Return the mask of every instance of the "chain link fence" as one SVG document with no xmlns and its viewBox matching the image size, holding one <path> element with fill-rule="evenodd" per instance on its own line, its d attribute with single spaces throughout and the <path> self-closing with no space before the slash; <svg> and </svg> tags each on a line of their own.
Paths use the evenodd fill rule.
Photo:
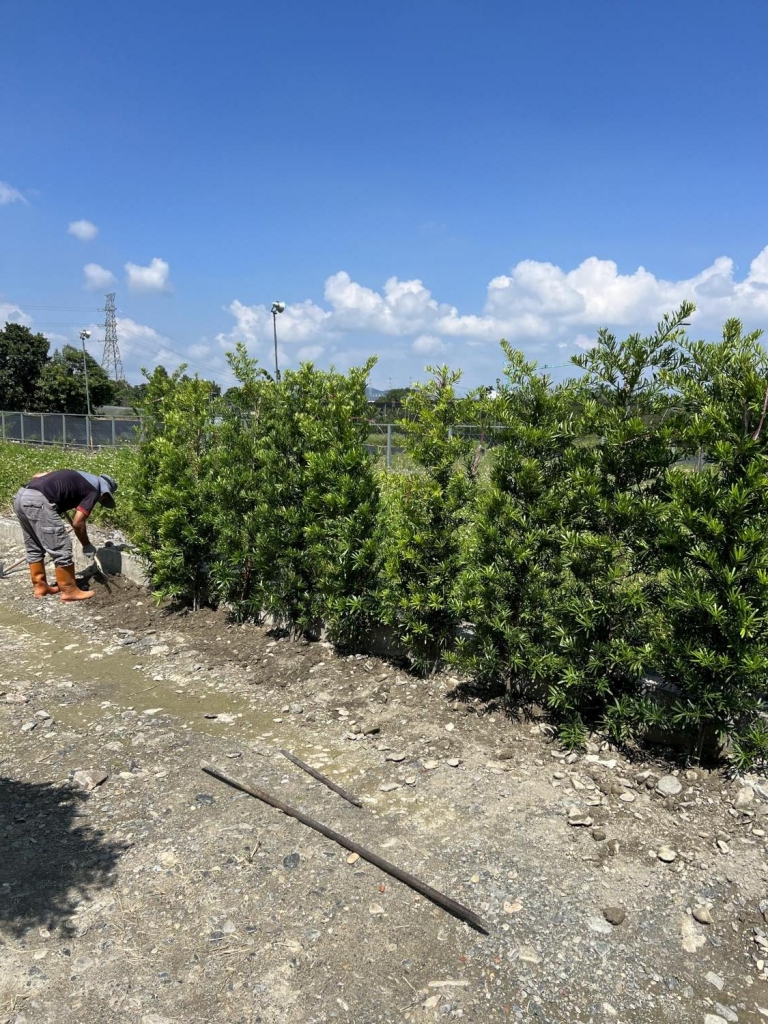
<svg viewBox="0 0 768 1024">
<path fill-rule="evenodd" d="M 2 411 L 0 415 L 0 435 L 4 441 L 12 441 L 24 443 L 53 444 L 69 447 L 107 447 L 136 443 L 141 424 L 138 418 L 101 417 L 73 414 L 12 412 Z"/>
</svg>

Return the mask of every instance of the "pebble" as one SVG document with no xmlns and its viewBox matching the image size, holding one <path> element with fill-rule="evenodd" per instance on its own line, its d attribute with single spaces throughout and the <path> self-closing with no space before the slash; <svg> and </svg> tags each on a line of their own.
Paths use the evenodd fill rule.
<svg viewBox="0 0 768 1024">
<path fill-rule="evenodd" d="M 613 926 L 603 918 L 595 915 L 588 918 L 587 922 L 590 930 L 598 933 L 607 935 L 612 933 Z"/>
<path fill-rule="evenodd" d="M 739 790 L 733 802 L 733 807 L 737 809 L 744 809 L 748 807 L 753 803 L 755 795 L 754 789 L 749 785 L 744 785 Z"/>
<path fill-rule="evenodd" d="M 619 797 L 620 800 L 626 803 L 631 803 L 635 801 L 636 797 L 634 793 L 627 791 L 622 793 Z"/>
<path fill-rule="evenodd" d="M 662 845 L 658 850 L 656 854 L 658 859 L 666 863 L 672 863 L 677 857 L 677 852 L 668 845 Z"/>
<path fill-rule="evenodd" d="M 439 767 L 439 762 L 435 760 L 425 760 L 423 763 L 423 768 L 426 770 L 433 770 Z"/>
<path fill-rule="evenodd" d="M 40 710 L 35 713 L 35 717 L 42 720 L 47 720 L 52 718 L 52 715 L 48 711 L 44 710 Z"/>
<path fill-rule="evenodd" d="M 363 735 L 373 735 L 377 734 L 381 732 L 381 725 L 374 723 L 370 723 L 367 725 L 363 726 L 362 733 L 363 731 Z"/>
<path fill-rule="evenodd" d="M 736 1013 L 728 1007 L 716 1002 L 715 1005 L 715 1009 L 719 1015 L 723 1017 L 730 1024 L 738 1024 L 739 1019 Z"/>
<path fill-rule="evenodd" d="M 25 733 L 31 732 L 33 730 L 37 727 L 37 722 L 31 721 L 33 722 L 29 722 L 22 724 L 21 731 Z"/>
<path fill-rule="evenodd" d="M 380 904 L 376 903 L 371 903 L 369 906 L 369 914 L 373 916 L 380 916 L 385 914 L 385 910 Z"/>
<path fill-rule="evenodd" d="M 719 975 L 713 972 L 708 972 L 705 976 L 705 980 L 710 984 L 717 988 L 721 992 L 724 985 L 724 979 Z"/>
<path fill-rule="evenodd" d="M 451 732 L 455 730 L 455 726 L 453 723 L 449 723 L 445 725 L 446 732 L 447 731 Z"/>
<path fill-rule="evenodd" d="M 451 767 L 458 767 L 460 763 L 460 759 L 456 757 L 451 757 L 446 760 L 446 764 Z"/>
<path fill-rule="evenodd" d="M 351 865 L 356 863 L 360 858 L 357 853 L 350 853 L 346 859 L 346 863 Z"/>
<path fill-rule="evenodd" d="M 725 1018 L 715 1014 L 706 1014 L 704 1018 L 704 1024 L 727 1024 Z"/>
<path fill-rule="evenodd" d="M 678 794 L 682 791 L 682 784 L 676 776 L 667 774 L 661 777 L 656 784 L 655 789 L 661 795 L 666 797 L 670 796 L 674 796 Z"/>
<path fill-rule="evenodd" d="M 712 920 L 709 909 L 705 906 L 695 906 L 692 911 L 692 915 L 697 922 L 707 925 L 712 925 Z"/>
<path fill-rule="evenodd" d="M 290 703 L 289 708 L 290 712 L 294 714 L 303 714 L 304 710 L 303 706 L 298 703 Z"/>
<path fill-rule="evenodd" d="M 72 777 L 73 784 L 85 790 L 86 792 L 90 792 L 98 786 L 104 783 L 108 777 L 107 773 L 94 770 L 95 771 L 76 770 Z"/>
<path fill-rule="evenodd" d="M 386 756 L 385 760 L 395 762 L 401 762 L 405 760 L 406 755 L 403 753 L 391 753 Z"/>
<path fill-rule="evenodd" d="M 725 841 L 721 839 L 717 839 L 716 843 L 719 850 L 722 854 L 730 854 L 730 848 L 729 844 Z"/>
<path fill-rule="evenodd" d="M 232 934 L 236 933 L 237 929 L 235 924 L 229 919 L 225 920 L 220 929 L 223 934 Z"/>
<path fill-rule="evenodd" d="M 417 780 L 416 776 L 408 776 L 404 778 L 404 783 L 409 786 L 412 786 L 416 784 Z"/>
<path fill-rule="evenodd" d="M 401 788 L 401 784 L 397 782 L 390 782 L 392 783 L 387 783 L 380 786 L 380 791 L 385 792 L 385 793 L 394 791 Z"/>
<path fill-rule="evenodd" d="M 613 926 L 618 926 L 622 924 L 626 918 L 626 911 L 621 907 L 612 906 L 614 907 L 607 907 L 603 909 L 603 917 Z"/>
<path fill-rule="evenodd" d="M 295 869 L 300 864 L 300 854 L 297 852 L 293 852 L 285 857 L 283 860 L 283 865 L 286 869 L 291 870 Z"/>
</svg>

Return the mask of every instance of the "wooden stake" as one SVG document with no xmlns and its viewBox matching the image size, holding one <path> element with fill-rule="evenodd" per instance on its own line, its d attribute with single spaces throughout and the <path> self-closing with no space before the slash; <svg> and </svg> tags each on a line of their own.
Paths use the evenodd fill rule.
<svg viewBox="0 0 768 1024">
<path fill-rule="evenodd" d="M 200 766 L 203 771 L 217 779 L 279 810 L 286 815 L 295 819 L 340 845 L 416 891 L 452 915 L 465 922 L 482 934 L 489 935 L 489 928 L 477 914 L 405 871 L 387 861 L 348 838 L 284 803 L 267 792 L 235 778 L 212 764 L 202 761 Z"/>
<path fill-rule="evenodd" d="M 293 763 L 353 805 L 360 808 L 364 805 L 361 800 L 348 792 L 318 771 L 288 751 L 281 749 L 279 752 Z"/>
</svg>

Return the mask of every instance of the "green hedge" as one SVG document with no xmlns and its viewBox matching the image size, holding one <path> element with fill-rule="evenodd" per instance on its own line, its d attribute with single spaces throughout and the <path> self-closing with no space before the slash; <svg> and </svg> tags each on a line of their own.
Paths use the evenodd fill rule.
<svg viewBox="0 0 768 1024">
<path fill-rule="evenodd" d="M 441 367 L 408 397 L 400 430 L 409 472 L 384 474 L 369 453 L 365 386 L 372 363 L 344 374 L 304 366 L 275 382 L 239 349 L 229 357 L 241 386 L 224 399 L 212 399 L 203 382 L 156 376 L 151 378 L 144 410 L 146 430 L 129 493 L 136 533 L 158 594 L 194 605 L 225 601 L 238 618 L 257 618 L 265 611 L 293 631 L 316 637 L 323 626 L 344 650 L 366 650 L 375 632 L 385 630 L 405 651 L 414 670 L 426 675 L 447 659 L 485 685 L 502 686 L 513 698 L 546 703 L 565 743 L 578 747 L 595 727 L 620 742 L 652 732 L 685 734 L 695 757 L 729 735 L 733 759 L 743 766 L 766 758 L 768 745 L 764 718 L 768 672 L 768 450 L 768 360 L 758 338 L 731 319 L 718 342 L 689 342 L 684 329 L 694 307 L 686 303 L 647 337 L 634 334 L 623 341 L 603 330 L 594 348 L 573 360 L 580 374 L 557 384 L 504 342 L 505 378 L 493 396 L 482 391 L 458 397 L 458 374 Z M 663 702 L 646 681 L 654 671 L 668 682 Z"/>
</svg>

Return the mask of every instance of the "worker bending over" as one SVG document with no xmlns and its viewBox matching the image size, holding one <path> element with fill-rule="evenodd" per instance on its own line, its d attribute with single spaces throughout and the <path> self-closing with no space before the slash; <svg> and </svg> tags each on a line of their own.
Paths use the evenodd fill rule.
<svg viewBox="0 0 768 1024">
<path fill-rule="evenodd" d="M 94 591 L 80 589 L 76 584 L 72 544 L 63 515 L 74 509 L 73 530 L 87 556 L 96 555 L 96 548 L 90 543 L 85 522 L 98 501 L 107 508 L 115 508 L 114 495 L 117 489 L 117 481 L 105 474 L 98 476 L 80 471 L 64 469 L 36 475 L 15 494 L 13 508 L 22 528 L 35 598 L 40 598 L 59 592 L 63 602 L 82 600 L 94 596 Z M 44 562 L 46 552 L 54 559 L 57 585 L 48 585 Z"/>
</svg>

